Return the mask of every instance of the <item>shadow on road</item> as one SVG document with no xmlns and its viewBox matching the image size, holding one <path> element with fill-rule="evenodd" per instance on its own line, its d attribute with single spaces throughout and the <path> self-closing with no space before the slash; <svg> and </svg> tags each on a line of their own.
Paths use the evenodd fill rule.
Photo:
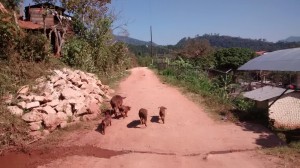
<svg viewBox="0 0 300 168">
<path fill-rule="evenodd" d="M 127 125 L 128 128 L 141 128 L 137 126 L 140 124 L 140 120 L 134 120 L 128 124 Z"/>
<path fill-rule="evenodd" d="M 257 144 L 265 148 L 269 148 L 284 145 L 285 143 L 285 142 L 281 140 L 278 136 L 271 132 L 270 130 L 263 126 L 259 124 L 247 122 L 242 123 L 236 124 L 241 127 L 242 127 L 244 131 L 250 131 L 256 133 L 260 133 L 259 138 L 256 139 L 256 144 Z"/>
<path fill-rule="evenodd" d="M 103 130 L 102 132 L 103 129 L 101 124 L 98 124 L 97 128 L 94 130 L 96 131 L 102 134 L 103 134 Z"/>
<path fill-rule="evenodd" d="M 153 123 L 159 123 L 159 116 L 151 116 L 151 120 L 149 120 Z"/>
</svg>

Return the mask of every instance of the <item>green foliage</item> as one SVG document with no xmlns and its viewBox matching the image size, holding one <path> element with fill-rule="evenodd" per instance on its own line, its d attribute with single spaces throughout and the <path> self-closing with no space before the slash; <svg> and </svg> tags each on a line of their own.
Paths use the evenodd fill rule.
<svg viewBox="0 0 300 168">
<path fill-rule="evenodd" d="M 13 59 L 31 61 L 37 61 L 35 62 L 42 61 L 48 59 L 50 51 L 50 45 L 47 39 L 44 35 L 38 33 L 32 34 L 34 33 L 25 33 L 21 30 L 17 28 L 17 25 L 13 21 L 13 17 L 8 14 L 4 14 L 0 13 L 1 18 L 5 18 L 0 20 L 0 59 L 5 60 L 9 60 Z"/>
<path fill-rule="evenodd" d="M 182 58 L 171 63 L 169 67 L 159 72 L 161 75 L 165 76 L 181 86 L 183 86 L 190 92 L 199 94 L 203 96 L 209 97 L 213 99 L 217 102 L 222 102 L 227 105 L 227 99 L 224 99 L 228 96 L 227 95 L 226 91 L 222 88 L 219 87 L 218 84 L 209 79 L 206 73 L 198 68 L 193 67 L 191 64 L 186 61 L 185 62 Z"/>
<path fill-rule="evenodd" d="M 17 27 L 12 20 L 13 20 L 11 15 L 0 12 L 0 59 L 8 59 L 14 49 L 18 43 L 20 34 L 20 31 L 18 31 Z"/>
<path fill-rule="evenodd" d="M 64 45 L 62 53 L 63 53 L 61 58 L 63 62 L 72 67 L 74 67 L 82 69 L 90 72 L 94 72 L 96 69 L 95 65 L 94 67 L 94 62 L 92 56 L 92 48 L 88 42 L 83 40 L 84 39 L 76 38 L 76 37 L 71 39 Z"/>
<path fill-rule="evenodd" d="M 40 33 L 27 33 L 21 40 L 18 45 L 18 50 L 23 60 L 39 62 L 40 61 L 44 61 L 48 59 L 50 54 L 50 44 L 46 36 Z"/>
<path fill-rule="evenodd" d="M 223 49 L 220 49 L 216 51 L 214 55 L 215 57 L 216 63 L 216 67 L 219 69 L 226 69 L 224 70 L 232 69 L 236 69 L 240 66 L 244 64 L 255 56 L 255 54 L 252 50 L 243 48 L 228 48 Z"/>
<path fill-rule="evenodd" d="M 254 106 L 254 102 L 249 100 L 244 99 L 246 98 L 240 97 L 236 97 L 238 98 L 234 98 L 233 101 L 232 101 L 236 109 L 240 111 L 251 111 L 251 108 L 252 110 Z"/>
<path fill-rule="evenodd" d="M 184 68 L 192 68 L 192 64 L 191 64 L 187 61 L 183 60 L 180 56 L 178 59 L 171 63 L 171 65 L 180 67 L 181 69 L 181 67 Z"/>
<path fill-rule="evenodd" d="M 151 56 L 136 56 L 137 58 L 138 65 L 144 67 L 148 67 L 152 65 L 153 59 Z"/>
</svg>

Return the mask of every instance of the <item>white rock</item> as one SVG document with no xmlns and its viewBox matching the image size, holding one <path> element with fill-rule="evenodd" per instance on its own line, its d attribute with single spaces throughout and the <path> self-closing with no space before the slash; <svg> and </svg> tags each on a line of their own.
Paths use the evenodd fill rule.
<svg viewBox="0 0 300 168">
<path fill-rule="evenodd" d="M 97 86 L 101 87 L 103 85 L 99 79 L 96 83 Z"/>
<path fill-rule="evenodd" d="M 58 70 L 53 70 L 56 74 L 57 75 L 60 77 L 64 75 L 64 73 L 62 71 Z"/>
<path fill-rule="evenodd" d="M 35 101 L 44 102 L 45 101 L 45 97 L 43 96 L 33 96 L 33 101 Z"/>
<path fill-rule="evenodd" d="M 72 73 L 68 73 L 67 78 L 67 80 L 71 80 L 76 76 Z"/>
<path fill-rule="evenodd" d="M 22 102 L 17 103 L 17 106 L 23 109 L 26 109 L 26 102 L 22 101 Z"/>
<path fill-rule="evenodd" d="M 46 113 L 47 114 L 56 114 L 56 111 L 50 106 L 46 106 L 42 108 L 42 111 Z"/>
<path fill-rule="evenodd" d="M 32 101 L 33 97 L 33 96 L 19 95 L 18 94 L 17 99 L 25 100 L 24 101 L 28 102 Z"/>
<path fill-rule="evenodd" d="M 16 106 L 8 106 L 7 108 L 10 112 L 12 114 L 18 116 L 22 116 L 23 114 L 23 110 Z"/>
<path fill-rule="evenodd" d="M 82 89 L 86 89 L 88 87 L 88 83 L 86 82 L 81 82 L 82 84 L 80 88 Z"/>
<path fill-rule="evenodd" d="M 114 94 L 115 92 L 116 91 L 112 89 L 108 89 L 108 94 Z"/>
<path fill-rule="evenodd" d="M 54 107 L 58 105 L 59 104 L 59 100 L 58 99 L 54 99 L 53 101 L 47 103 L 47 105 L 52 106 L 50 107 Z"/>
<path fill-rule="evenodd" d="M 50 131 L 54 130 L 61 122 L 62 124 L 62 122 L 59 117 L 55 114 L 47 114 L 49 115 L 45 115 L 43 118 L 43 122 L 47 129 L 48 127 Z"/>
<path fill-rule="evenodd" d="M 111 100 L 112 97 L 107 94 L 104 95 L 105 100 Z"/>
<path fill-rule="evenodd" d="M 70 71 L 68 68 L 63 68 L 62 71 L 63 72 L 68 74 Z"/>
<path fill-rule="evenodd" d="M 100 114 L 101 113 L 100 108 L 98 104 L 94 102 L 91 102 L 88 106 L 87 110 L 88 110 L 89 113 L 93 114 L 97 113 L 95 114 Z"/>
<path fill-rule="evenodd" d="M 100 104 L 101 102 L 102 104 L 103 100 L 102 96 L 101 96 L 97 94 L 90 94 L 90 96 L 94 99 L 96 99 Z"/>
<path fill-rule="evenodd" d="M 26 94 L 29 90 L 29 86 L 28 85 L 24 85 L 26 86 L 22 86 L 18 91 L 17 94 Z"/>
<path fill-rule="evenodd" d="M 41 106 L 40 105 L 40 102 L 36 101 L 35 102 L 31 102 L 26 104 L 26 109 L 31 109 L 37 107 Z"/>
<path fill-rule="evenodd" d="M 88 113 L 86 104 L 84 103 L 79 103 L 75 104 L 75 107 L 74 108 L 76 112 L 76 116 L 83 115 L 83 114 L 87 114 Z"/>
<path fill-rule="evenodd" d="M 72 107 L 69 103 L 66 107 L 65 112 L 68 117 L 69 117 L 73 116 Z"/>
<path fill-rule="evenodd" d="M 51 93 L 54 91 L 54 84 L 49 81 L 46 81 L 48 82 L 44 85 L 44 89 L 42 89 L 46 92 Z"/>
<path fill-rule="evenodd" d="M 66 100 L 62 100 L 64 101 L 60 101 L 58 105 L 55 107 L 56 111 L 64 111 L 65 113 L 68 103 L 68 101 Z"/>
<path fill-rule="evenodd" d="M 68 117 L 66 113 L 62 112 L 58 112 L 57 114 L 58 118 L 62 121 L 67 121 L 68 119 Z"/>
<path fill-rule="evenodd" d="M 75 98 L 75 99 L 81 96 L 80 92 L 78 92 L 70 88 L 64 88 L 61 93 L 62 97 L 63 97 L 68 100 L 69 99 Z"/>
<path fill-rule="evenodd" d="M 66 84 L 66 81 L 63 79 L 61 79 L 59 80 L 54 83 L 54 87 L 61 86 Z"/>
<path fill-rule="evenodd" d="M 42 135 L 45 136 L 49 135 L 50 134 L 49 130 L 44 129 L 42 132 Z"/>
<path fill-rule="evenodd" d="M 63 121 L 60 125 L 60 128 L 64 128 L 68 126 L 68 125 L 67 121 Z"/>
<path fill-rule="evenodd" d="M 43 119 L 43 115 L 40 113 L 36 111 L 38 110 L 33 110 L 32 112 L 26 113 L 22 116 L 22 119 L 27 122 L 34 122 L 41 121 Z"/>
<path fill-rule="evenodd" d="M 33 122 L 29 123 L 29 127 L 31 131 L 36 131 L 41 129 L 42 127 L 41 123 L 43 122 L 40 121 L 38 122 Z"/>
<path fill-rule="evenodd" d="M 82 82 L 87 82 L 88 83 L 87 75 L 83 72 L 81 71 L 77 74 L 79 74 Z"/>
<path fill-rule="evenodd" d="M 35 80 L 37 83 L 41 83 L 46 81 L 46 78 L 45 77 L 42 77 L 38 78 Z"/>
<path fill-rule="evenodd" d="M 60 95 L 60 93 L 56 91 L 51 92 L 53 93 L 47 98 L 50 100 L 52 100 L 59 99 Z"/>
<path fill-rule="evenodd" d="M 59 76 L 55 75 L 51 76 L 50 79 L 51 83 L 55 83 L 56 82 L 60 79 Z"/>
</svg>

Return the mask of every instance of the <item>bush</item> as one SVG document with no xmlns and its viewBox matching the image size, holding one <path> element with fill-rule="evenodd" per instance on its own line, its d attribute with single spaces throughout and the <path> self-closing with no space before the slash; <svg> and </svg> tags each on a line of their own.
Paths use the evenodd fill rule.
<svg viewBox="0 0 300 168">
<path fill-rule="evenodd" d="M 50 45 L 49 41 L 46 36 L 40 33 L 27 33 L 21 40 L 18 45 L 18 50 L 20 54 L 22 59 L 24 60 L 37 62 L 44 61 L 48 59 L 50 54 Z"/>
<path fill-rule="evenodd" d="M 137 56 L 137 61 L 139 65 L 140 66 L 144 67 L 148 67 L 152 65 L 153 59 L 151 56 Z"/>
<path fill-rule="evenodd" d="M 5 60 L 7 60 L 12 53 L 15 49 L 15 48 L 18 43 L 20 35 L 20 30 L 19 32 L 16 26 L 12 20 L 12 16 L 11 16 L 8 14 L 7 14 L 0 12 L 0 59 Z"/>
<path fill-rule="evenodd" d="M 236 97 L 238 98 L 234 98 L 232 101 L 232 103 L 233 103 L 237 110 L 242 111 L 251 111 L 254 107 L 254 102 L 250 100 L 245 100 L 247 99 L 240 97 Z"/>
<path fill-rule="evenodd" d="M 94 61 L 92 55 L 93 50 L 89 43 L 84 40 L 80 38 L 75 38 L 77 37 L 70 39 L 63 47 L 62 51 L 62 55 L 61 60 L 68 65 L 72 67 L 80 68 L 80 69 L 91 72 L 95 72 L 96 71 L 96 67 L 94 65 Z"/>
</svg>

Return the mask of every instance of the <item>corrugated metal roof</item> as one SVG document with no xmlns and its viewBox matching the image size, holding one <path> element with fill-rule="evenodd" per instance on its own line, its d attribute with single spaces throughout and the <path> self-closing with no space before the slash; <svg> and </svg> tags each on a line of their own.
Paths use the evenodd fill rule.
<svg viewBox="0 0 300 168">
<path fill-rule="evenodd" d="M 247 92 L 244 93 L 243 96 L 250 99 L 258 101 L 263 101 L 277 97 L 282 94 L 285 90 L 284 88 L 275 87 L 269 86 L 265 86 L 261 88 Z M 285 94 L 290 93 L 295 91 L 293 90 L 289 90 L 285 92 Z"/>
<path fill-rule="evenodd" d="M 300 48 L 294 48 L 292 49 L 288 49 L 275 51 L 273 52 L 267 53 L 261 56 L 259 56 L 249 61 L 245 64 L 241 66 L 238 70 L 258 70 L 279 71 L 300 71 Z"/>
</svg>

